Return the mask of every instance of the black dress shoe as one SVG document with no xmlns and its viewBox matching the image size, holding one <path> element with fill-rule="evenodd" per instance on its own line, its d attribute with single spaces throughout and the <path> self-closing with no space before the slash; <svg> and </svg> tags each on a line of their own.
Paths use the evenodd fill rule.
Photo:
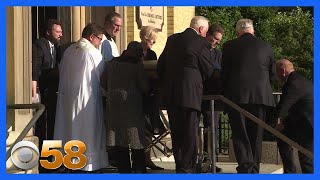
<svg viewBox="0 0 320 180">
<path fill-rule="evenodd" d="M 220 173 L 223 172 L 223 169 L 216 166 L 216 173 Z"/>
<path fill-rule="evenodd" d="M 152 170 L 164 170 L 164 168 L 157 166 L 153 164 L 154 165 L 148 165 L 147 163 L 146 167 Z"/>
</svg>

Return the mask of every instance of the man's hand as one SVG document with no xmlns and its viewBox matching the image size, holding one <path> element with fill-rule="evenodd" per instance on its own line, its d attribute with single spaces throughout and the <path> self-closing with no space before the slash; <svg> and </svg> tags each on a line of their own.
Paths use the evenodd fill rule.
<svg viewBox="0 0 320 180">
<path fill-rule="evenodd" d="M 37 92 L 37 81 L 32 81 L 32 103 L 40 103 L 40 97 L 38 93 Z"/>
<path fill-rule="evenodd" d="M 40 97 L 38 93 L 36 93 L 36 95 L 32 97 L 32 103 L 40 103 Z"/>
</svg>

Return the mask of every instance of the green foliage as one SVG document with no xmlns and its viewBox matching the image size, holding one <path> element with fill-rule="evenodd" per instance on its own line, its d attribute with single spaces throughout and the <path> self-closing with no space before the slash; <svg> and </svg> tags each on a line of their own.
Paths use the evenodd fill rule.
<svg viewBox="0 0 320 180">
<path fill-rule="evenodd" d="M 297 70 L 303 74 L 309 79 L 313 79 L 313 41 L 314 29 L 313 18 L 309 12 L 304 12 L 301 8 L 297 8 L 289 12 L 280 12 L 273 18 L 267 19 L 265 23 L 261 24 L 261 29 L 271 29 L 271 31 L 262 33 L 265 35 L 265 40 L 272 44 L 275 56 L 277 59 L 286 58 L 292 60 Z"/>
<path fill-rule="evenodd" d="M 242 19 L 241 11 L 240 13 L 241 8 L 237 7 L 196 7 L 196 14 L 199 15 L 206 17 L 210 20 L 211 23 L 217 23 L 221 25 L 224 29 L 225 30 L 225 34 L 221 42 L 221 44 L 236 37 L 236 34 L 234 30 L 235 28 L 236 23 L 241 17 Z"/>
<path fill-rule="evenodd" d="M 310 12 L 310 8 L 290 7 L 221 7 L 196 7 L 196 14 L 204 16 L 208 18 L 213 23 L 215 22 L 220 24 L 225 30 L 225 34 L 221 43 L 222 44 L 227 41 L 236 38 L 235 27 L 236 22 L 241 18 L 247 18 L 252 19 L 254 23 L 256 36 L 268 42 L 272 45 L 276 60 L 284 58 L 290 59 L 294 63 L 296 70 L 301 73 L 309 79 L 313 79 L 313 49 L 314 23 L 312 14 Z M 279 91 L 279 86 L 275 85 L 275 91 Z"/>
<path fill-rule="evenodd" d="M 222 113 L 220 113 L 221 117 L 220 122 L 221 120 L 220 125 L 220 127 L 218 128 L 222 129 L 219 139 L 221 139 L 222 145 L 222 147 L 228 147 L 229 141 L 231 137 L 232 134 L 231 129 L 229 122 L 229 119 L 228 114 Z M 227 130 L 228 129 L 230 130 Z"/>
</svg>

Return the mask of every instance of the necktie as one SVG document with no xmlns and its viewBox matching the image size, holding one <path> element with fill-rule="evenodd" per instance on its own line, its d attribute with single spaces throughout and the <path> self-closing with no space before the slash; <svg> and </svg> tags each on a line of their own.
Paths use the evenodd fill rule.
<svg viewBox="0 0 320 180">
<path fill-rule="evenodd" d="M 55 48 L 53 45 L 51 48 L 51 53 L 52 59 L 53 59 L 51 64 L 51 68 L 54 68 L 55 66 L 55 61 L 56 61 L 55 57 L 56 59 L 55 54 Z"/>
</svg>

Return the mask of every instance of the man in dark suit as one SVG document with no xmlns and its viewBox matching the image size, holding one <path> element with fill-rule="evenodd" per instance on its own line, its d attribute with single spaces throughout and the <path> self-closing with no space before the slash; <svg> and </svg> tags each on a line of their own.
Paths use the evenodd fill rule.
<svg viewBox="0 0 320 180">
<path fill-rule="evenodd" d="M 314 110 L 313 106 L 314 102 L 313 91 L 313 83 L 295 71 L 293 64 L 288 59 L 282 59 L 277 62 L 276 66 L 278 79 L 283 83 L 282 93 L 280 101 L 277 105 L 274 116 L 275 116 L 274 120 L 280 119 L 280 123 L 275 128 L 308 150 L 313 152 L 313 132 L 314 128 L 313 124 L 314 118 Z M 297 173 L 293 158 L 293 150 L 291 146 L 280 140 L 278 140 L 279 151 L 283 162 L 284 169 L 284 173 Z M 313 173 L 313 159 L 309 158 L 303 154 L 299 152 L 299 157 L 302 173 Z"/>
<path fill-rule="evenodd" d="M 211 58 L 211 60 L 214 65 L 214 72 L 212 76 L 204 82 L 203 87 L 203 94 L 206 95 L 214 95 L 221 94 L 221 79 L 220 75 L 221 67 L 222 52 L 218 49 L 216 48 L 220 43 L 224 34 L 224 30 L 220 25 L 216 24 L 213 24 L 209 26 L 209 28 L 206 37 L 211 46 L 210 52 Z M 203 123 L 205 128 L 211 127 L 212 116 L 211 115 L 211 108 L 210 101 L 202 101 L 201 109 L 201 113 L 203 117 Z M 219 123 L 220 118 L 221 106 L 221 102 L 215 101 L 215 107 L 214 116 L 215 128 L 217 128 Z M 208 135 L 207 133 L 204 137 L 204 151 L 208 153 L 208 142 L 209 140 Z M 222 169 L 216 166 L 216 172 L 222 172 Z M 217 107 L 218 109 L 220 111 L 217 111 Z"/>
<path fill-rule="evenodd" d="M 39 102 L 41 98 L 41 103 L 45 105 L 46 110 L 39 119 L 36 124 L 35 131 L 36 136 L 38 136 L 39 140 L 39 147 L 42 147 L 43 140 L 53 140 L 53 133 L 56 108 L 58 86 L 59 80 L 58 64 L 60 60 L 60 49 L 57 45 L 61 38 L 62 34 L 61 23 L 58 21 L 53 19 L 49 19 L 45 25 L 43 36 L 35 41 L 32 46 L 32 99 L 34 103 Z"/>
<path fill-rule="evenodd" d="M 169 37 L 163 52 L 162 53 L 159 58 L 157 66 L 157 71 L 161 81 L 162 85 L 160 92 L 163 103 L 164 106 L 168 108 L 168 113 L 172 139 L 173 153 L 175 160 L 177 173 L 194 173 L 196 163 L 198 148 L 198 135 L 199 121 L 203 90 L 203 81 L 209 77 L 213 71 L 213 65 L 210 60 L 210 46 L 207 40 L 204 38 L 208 29 L 208 20 L 201 16 L 195 16 L 191 21 L 190 28 L 187 28 L 184 32 L 175 34 Z"/>
<path fill-rule="evenodd" d="M 275 76 L 275 63 L 272 49 L 270 45 L 254 36 L 253 22 L 249 19 L 241 19 L 237 22 L 236 27 L 237 39 L 226 42 L 223 47 L 222 70 L 222 74 L 223 92 L 224 96 L 234 102 L 247 111 L 264 121 L 266 116 L 266 111 L 268 107 L 275 107 L 274 97 L 273 99 L 271 84 Z M 237 169 L 238 173 L 259 173 L 263 133 L 263 129 L 239 112 L 231 108 L 227 108 L 227 112 L 229 116 L 232 133 L 232 137 L 235 154 L 238 164 Z"/>
</svg>

